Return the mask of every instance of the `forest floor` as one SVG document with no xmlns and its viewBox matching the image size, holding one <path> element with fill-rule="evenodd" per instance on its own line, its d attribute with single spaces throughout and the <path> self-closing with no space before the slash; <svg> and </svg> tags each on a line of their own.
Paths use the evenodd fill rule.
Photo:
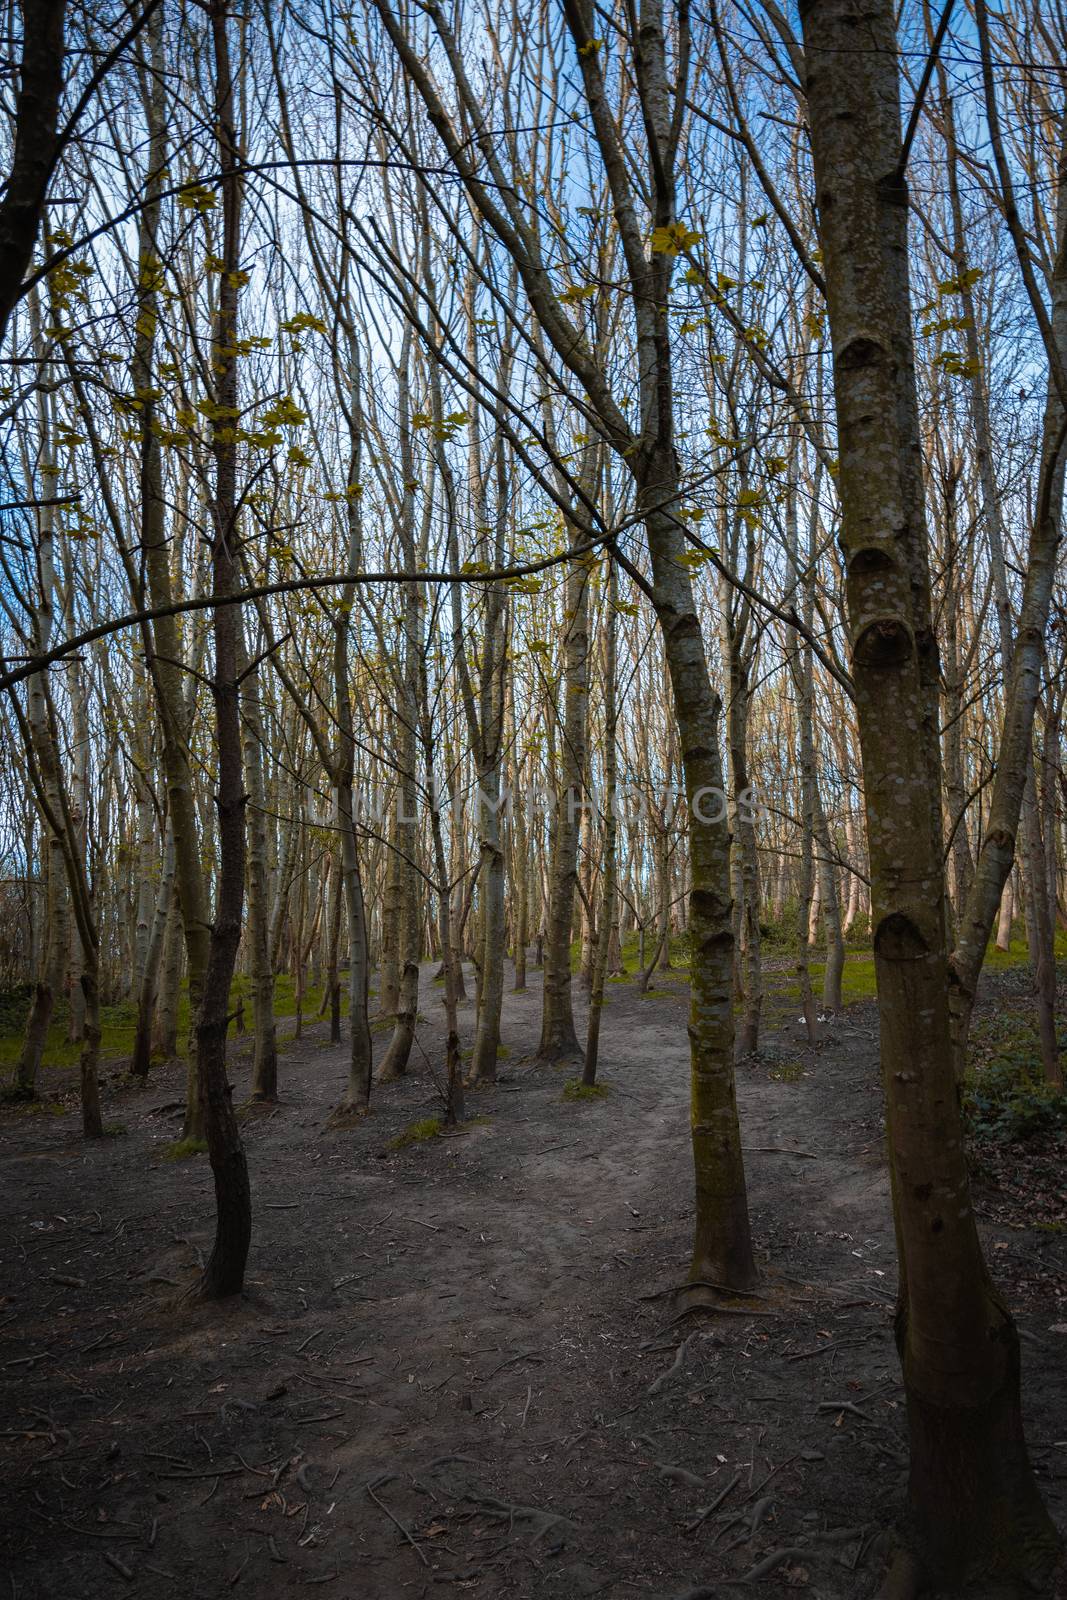
<svg viewBox="0 0 1067 1600">
<path fill-rule="evenodd" d="M 326 1600 L 416 1600 L 450 1592 L 522 1600 L 645 1595 L 667 1600 L 701 1583 L 725 1595 L 854 1597 L 874 1592 L 904 1496 L 904 1416 L 891 1324 L 895 1277 L 872 1002 L 857 1001 L 829 1023 L 818 1049 L 801 1043 L 795 1000 L 771 990 L 765 1050 L 738 1070 L 752 1219 L 765 1282 L 762 1299 L 674 1324 L 668 1291 L 686 1278 L 692 1218 L 684 980 L 668 974 L 646 998 L 628 984 L 609 985 L 601 1042 L 603 1099 L 564 1099 L 565 1072 L 530 1064 L 539 1029 L 540 983 L 506 997 L 500 1083 L 471 1097 L 478 1121 L 461 1134 L 393 1143 L 436 1110 L 441 1004 L 426 968 L 413 1070 L 404 1082 L 376 1089 L 374 1115 L 343 1132 L 325 1126 L 344 1081 L 344 1051 L 314 1028 L 281 1055 L 281 1105 L 245 1121 L 255 1218 L 247 1297 L 219 1308 L 180 1298 L 212 1236 L 211 1178 L 206 1159 L 165 1160 L 180 1127 L 180 1081 L 159 1075 L 143 1090 L 106 1084 L 105 1116 L 125 1133 L 91 1146 L 79 1140 L 76 1114 L 0 1113 L 0 1169 L 4 1191 L 0 1380 L 4 1393 L 0 1554 L 12 1600 L 323 1595 Z M 1021 1326 L 1030 1448 L 1048 1504 L 1067 1529 L 1067 1203 L 1063 1133 L 1044 1131 L 1028 1142 L 1026 1160 L 995 1158 L 979 1177 L 978 1203 L 990 1258 Z M 981 1006 L 988 1019 L 1026 1004 L 1026 973 L 989 974 Z M 249 1066 L 238 1052 L 233 1070 L 238 1100 L 247 1093 Z"/>
</svg>

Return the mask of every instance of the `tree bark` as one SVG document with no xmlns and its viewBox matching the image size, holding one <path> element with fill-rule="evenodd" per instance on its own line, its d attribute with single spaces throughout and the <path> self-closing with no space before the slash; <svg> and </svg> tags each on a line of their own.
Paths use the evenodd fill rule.
<svg viewBox="0 0 1067 1600">
<path fill-rule="evenodd" d="M 547 1063 L 579 1059 L 581 1054 L 573 1017 L 571 957 L 571 937 L 574 914 L 585 757 L 589 643 L 588 602 L 589 570 L 583 562 L 570 565 L 565 582 L 562 689 L 564 702 L 561 728 L 560 773 L 556 791 L 543 962 L 542 1023 L 538 1057 Z"/>
<path fill-rule="evenodd" d="M 906 184 L 902 173 L 898 69 L 892 0 L 801 0 L 806 86 L 834 364 L 847 599 L 865 785 L 882 1064 L 900 1274 L 897 1328 L 909 1418 L 911 1540 L 927 1581 L 936 1588 L 976 1583 L 987 1594 L 994 1574 L 1003 1581 L 1047 1581 L 1060 1546 L 1028 1464 L 1020 1415 L 1017 1333 L 985 1267 L 972 1208 L 951 1050 L 938 721 L 939 674 L 930 595 L 908 277 Z"/>
<path fill-rule="evenodd" d="M 608 566 L 606 600 L 603 625 L 604 775 L 602 882 L 601 906 L 590 992 L 582 1083 L 588 1087 L 595 1085 L 598 1065 L 600 1030 L 612 934 L 616 926 L 617 826 L 617 706 L 616 683 L 617 659 L 616 626 L 617 572 L 613 562 Z"/>
<path fill-rule="evenodd" d="M 161 986 L 160 977 L 174 897 L 174 852 L 172 831 L 168 820 L 164 830 L 162 869 L 137 997 L 137 1017 L 130 1070 L 132 1076 L 144 1079 L 148 1077 L 151 1062 L 153 1025 Z"/>
<path fill-rule="evenodd" d="M 241 1292 L 251 1235 L 251 1200 L 247 1164 L 225 1068 L 230 992 L 242 925 L 246 845 L 238 675 L 240 606 L 221 604 L 213 610 L 214 671 L 211 685 L 216 715 L 219 872 L 207 964 L 196 1025 L 198 1094 L 216 1196 L 216 1235 L 200 1286 L 204 1298 L 220 1298 Z M 239 585 L 235 552 L 237 534 L 236 453 L 232 426 L 224 419 L 236 415 L 239 256 L 241 195 L 228 38 L 228 0 L 210 12 L 215 71 L 215 102 L 223 203 L 223 262 L 212 347 L 216 402 L 225 418 L 212 429 L 215 478 L 213 502 L 212 577 L 216 595 L 236 594 Z"/>
<path fill-rule="evenodd" d="M 258 669 L 249 671 L 242 637 L 237 637 L 239 670 L 243 674 L 240 691 L 244 764 L 248 790 L 247 843 L 248 954 L 251 980 L 254 1034 L 251 1100 L 270 1103 L 277 1099 L 277 1049 L 274 1010 L 275 971 L 271 959 L 268 896 L 267 829 L 267 796 L 263 765 L 264 735 Z"/>
<path fill-rule="evenodd" d="M 22 50 L 11 165 L 0 207 L 0 342 L 4 335 L 33 252 L 58 147 L 59 110 L 64 78 L 65 0 L 22 0 Z"/>
</svg>

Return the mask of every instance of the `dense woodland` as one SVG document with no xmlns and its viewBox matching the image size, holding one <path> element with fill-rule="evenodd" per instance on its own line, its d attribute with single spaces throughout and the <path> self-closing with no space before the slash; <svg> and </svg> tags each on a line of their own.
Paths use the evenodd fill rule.
<svg viewBox="0 0 1067 1600">
<path fill-rule="evenodd" d="M 1024 1439 L 1014 1305 L 991 1278 L 971 1196 L 979 980 L 986 961 L 1009 973 L 1023 1048 L 998 1062 L 997 1094 L 1046 1129 L 1065 1123 L 1062 952 L 1067 913 L 1067 597 L 1061 539 L 1067 436 L 1067 14 L 1059 0 L 890 5 L 888 0 L 548 0 L 361 0 L 7 0 L 1 32 L 4 184 L 0 194 L 0 1019 L 4 1125 L 15 1149 L 65 1106 L 97 1150 L 66 1208 L 91 1213 L 131 1158 L 124 1123 L 169 1093 L 179 1112 L 166 1153 L 206 1179 L 185 1206 L 213 1220 L 199 1266 L 166 1311 L 179 1325 L 250 1291 L 246 1263 L 290 1201 L 259 1142 L 311 1069 L 321 1106 L 306 1134 L 365 1169 L 377 1116 L 417 1077 L 430 1099 L 397 1142 L 417 1175 L 422 1143 L 501 1129 L 514 1108 L 498 1079 L 563 1086 L 577 1116 L 603 1116 L 626 1037 L 610 1026 L 620 1007 L 685 991 L 663 1039 L 689 1060 L 688 1259 L 656 1279 L 682 1320 L 713 1328 L 777 1304 L 795 1262 L 755 1240 L 746 1188 L 747 1098 L 784 1027 L 805 1062 L 827 1060 L 858 998 L 878 1032 L 889 1191 L 899 1275 L 895 1328 L 909 1473 L 890 1503 L 896 1540 L 830 1593 L 1053 1593 L 1062 1546 Z M 172 1592 L 120 1560 L 64 1590 L 12 1572 L 12 1595 Z M 803 1567 L 793 1548 L 746 1576 L 768 1595 Z M 415 1581 L 428 1564 L 421 1542 L 390 1512 Z M 453 1202 L 445 1173 L 424 1226 L 447 1233 Z M 481 1594 L 526 1593 L 517 1580 L 482 1579 Z M 289 1592 L 280 1566 L 257 1579 L 264 1594 Z M 400 1594 L 399 1577 L 351 1593 Z"/>
</svg>

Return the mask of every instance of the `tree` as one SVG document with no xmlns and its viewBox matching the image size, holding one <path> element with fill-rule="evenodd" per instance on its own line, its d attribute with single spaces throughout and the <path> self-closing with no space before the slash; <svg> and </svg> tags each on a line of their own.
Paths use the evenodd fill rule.
<svg viewBox="0 0 1067 1600">
<path fill-rule="evenodd" d="M 921 450 L 917 418 L 908 270 L 906 148 L 902 148 L 894 12 L 883 0 L 866 0 L 860 9 L 837 0 L 806 0 L 801 9 L 817 205 L 833 350 L 848 607 L 865 787 L 882 1066 L 900 1271 L 897 1335 L 907 1396 L 911 1452 L 909 1492 L 914 1548 L 923 1584 L 945 1585 L 1046 1582 L 1060 1547 L 1027 1461 L 1020 1411 L 1018 1338 L 1012 1319 L 985 1266 L 972 1208 L 951 1048 L 938 711 L 939 663 L 931 609 Z"/>
</svg>

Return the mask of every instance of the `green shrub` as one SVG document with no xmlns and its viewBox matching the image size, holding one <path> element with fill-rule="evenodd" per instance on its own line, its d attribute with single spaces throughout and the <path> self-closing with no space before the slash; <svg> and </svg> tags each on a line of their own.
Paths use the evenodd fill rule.
<svg viewBox="0 0 1067 1600">
<path fill-rule="evenodd" d="M 11 1033 L 21 1035 L 24 1029 L 30 1008 L 33 986 L 27 983 L 10 988 L 0 990 L 0 1034 Z"/>
<path fill-rule="evenodd" d="M 984 1028 L 977 1041 L 980 1045 L 992 1033 L 995 1042 L 993 1054 L 969 1068 L 965 1076 L 962 1101 L 966 1124 L 972 1137 L 977 1141 L 1016 1142 L 1043 1131 L 1067 1127 L 1067 1094 L 1046 1082 L 1031 1030 L 1010 1018 L 1001 1018 Z"/>
</svg>

